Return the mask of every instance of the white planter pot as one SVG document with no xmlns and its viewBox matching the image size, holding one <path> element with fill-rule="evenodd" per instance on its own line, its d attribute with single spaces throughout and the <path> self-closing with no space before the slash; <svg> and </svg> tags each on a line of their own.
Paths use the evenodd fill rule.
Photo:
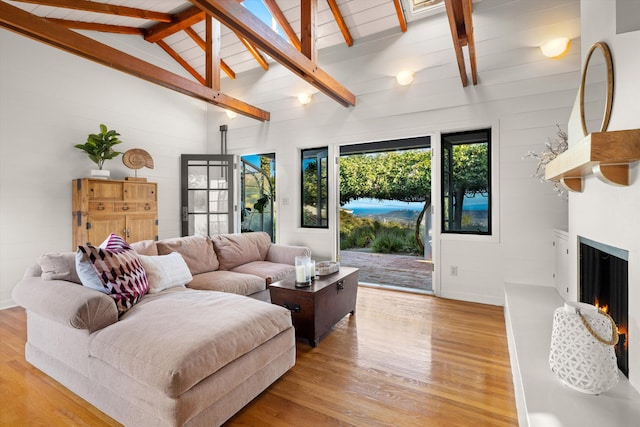
<svg viewBox="0 0 640 427">
<path fill-rule="evenodd" d="M 110 176 L 110 171 L 108 170 L 97 170 L 93 169 L 95 170 L 91 170 L 91 176 L 92 178 L 101 179 L 108 179 Z"/>
</svg>

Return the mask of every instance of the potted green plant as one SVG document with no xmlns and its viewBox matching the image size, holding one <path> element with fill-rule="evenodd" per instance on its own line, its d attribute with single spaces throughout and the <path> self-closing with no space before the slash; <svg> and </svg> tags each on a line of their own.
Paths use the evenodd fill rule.
<svg viewBox="0 0 640 427">
<path fill-rule="evenodd" d="M 122 142 L 119 138 L 120 134 L 114 130 L 108 130 L 106 125 L 100 123 L 100 132 L 97 134 L 89 134 L 86 143 L 82 144 L 76 144 L 75 147 L 85 152 L 88 156 L 90 160 L 97 164 L 98 170 L 91 170 L 92 176 L 97 177 L 108 178 L 111 173 L 107 170 L 103 170 L 104 161 L 114 158 L 123 153 L 114 150 L 113 146 Z"/>
</svg>

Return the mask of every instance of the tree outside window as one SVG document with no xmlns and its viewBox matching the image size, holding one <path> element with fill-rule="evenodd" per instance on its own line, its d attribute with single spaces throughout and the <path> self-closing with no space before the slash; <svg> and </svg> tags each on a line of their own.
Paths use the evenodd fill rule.
<svg viewBox="0 0 640 427">
<path fill-rule="evenodd" d="M 323 147 L 314 149 L 306 149 L 301 151 L 302 179 L 302 188 L 301 192 L 302 208 L 302 214 L 301 223 L 302 227 L 321 228 L 328 228 L 328 147 Z"/>
<path fill-rule="evenodd" d="M 490 135 L 490 129 L 444 134 L 441 139 L 442 151 L 442 232 L 447 233 L 491 235 L 492 226 L 491 222 Z"/>
</svg>

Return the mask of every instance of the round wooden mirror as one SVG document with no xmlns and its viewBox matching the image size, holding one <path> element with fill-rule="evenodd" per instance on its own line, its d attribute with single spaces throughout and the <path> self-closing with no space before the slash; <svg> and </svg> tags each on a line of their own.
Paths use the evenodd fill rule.
<svg viewBox="0 0 640 427">
<path fill-rule="evenodd" d="M 608 124 L 610 119 L 613 97 L 614 84 L 612 58 L 608 45 L 603 42 L 597 42 L 591 46 L 587 54 L 581 80 L 580 93 L 580 109 L 581 121 L 584 137 L 593 132 L 603 132 L 607 130 Z"/>
</svg>

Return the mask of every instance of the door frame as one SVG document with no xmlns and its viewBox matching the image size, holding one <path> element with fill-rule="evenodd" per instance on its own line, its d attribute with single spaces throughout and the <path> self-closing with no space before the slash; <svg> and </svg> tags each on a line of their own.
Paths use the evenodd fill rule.
<svg viewBox="0 0 640 427">
<path fill-rule="evenodd" d="M 209 186 L 211 181 L 209 178 L 209 167 L 218 165 L 211 165 L 210 162 L 219 162 L 221 167 L 226 163 L 225 169 L 223 171 L 223 177 L 226 173 L 228 197 L 227 211 L 228 233 L 233 233 L 235 229 L 235 219 L 237 208 L 235 202 L 236 198 L 235 177 L 235 171 L 237 168 L 236 155 L 207 154 L 182 154 L 180 162 L 181 166 L 180 172 L 181 196 L 181 235 L 185 236 L 189 235 L 189 215 L 194 214 L 204 214 L 200 212 L 189 212 L 189 204 L 188 171 L 189 161 L 198 161 L 207 162 L 207 185 L 206 190 L 213 190 Z M 210 191 L 207 191 L 207 209 L 206 213 L 207 217 L 212 214 L 210 210 Z M 207 235 L 211 234 L 209 218 L 207 218 Z M 224 212 L 217 212 L 218 215 Z"/>
<path fill-rule="evenodd" d="M 400 149 L 424 148 L 424 144 L 420 145 L 419 140 L 427 138 L 431 155 L 431 207 L 425 215 L 424 221 L 428 221 L 426 215 L 430 215 L 432 244 L 431 245 L 432 275 L 432 290 L 437 297 L 440 293 L 439 255 L 440 251 L 440 225 L 436 217 L 438 203 L 436 197 L 440 198 L 440 174 L 438 169 L 440 165 L 440 132 L 426 132 L 420 136 L 364 142 L 355 142 L 336 145 L 332 153 L 330 145 L 329 157 L 334 159 L 329 165 L 334 166 L 333 175 L 333 188 L 335 188 L 335 219 L 332 224 L 335 230 L 333 234 L 334 243 L 332 253 L 333 259 L 339 261 L 340 245 L 340 224 L 339 220 L 340 202 L 340 189 L 339 178 L 340 158 L 343 151 L 350 151 L 350 149 L 343 150 L 343 147 L 347 147 L 359 145 L 364 146 L 368 145 L 372 148 L 390 148 L 402 141 L 413 141 L 404 146 L 400 145 Z M 426 232 L 425 240 L 429 237 Z M 358 151 L 351 147 L 351 151 Z"/>
</svg>

